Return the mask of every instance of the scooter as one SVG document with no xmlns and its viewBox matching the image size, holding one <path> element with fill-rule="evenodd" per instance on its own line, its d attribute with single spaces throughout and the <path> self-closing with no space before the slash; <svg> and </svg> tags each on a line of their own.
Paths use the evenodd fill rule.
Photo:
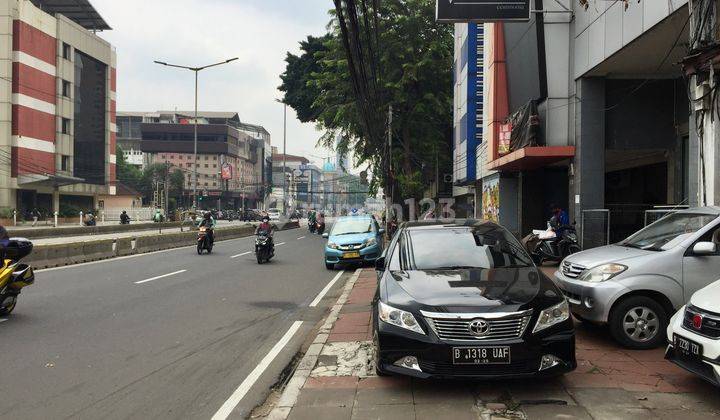
<svg viewBox="0 0 720 420">
<path fill-rule="evenodd" d="M 5 253 L 0 270 L 0 316 L 9 315 L 16 307 L 18 297 L 22 289 L 33 284 L 35 279 L 33 269 L 29 265 L 19 263 L 20 260 L 32 252 L 33 244 L 29 240 L 21 238 L 11 238 L 8 244 L 5 248 Z"/>
<path fill-rule="evenodd" d="M 212 251 L 214 244 L 210 240 L 208 234 L 208 230 L 204 225 L 198 229 L 197 244 L 197 253 L 202 256 L 203 250 L 206 250 L 209 255 Z"/>
<path fill-rule="evenodd" d="M 265 262 L 269 262 L 274 255 L 274 248 L 271 242 L 271 237 L 265 232 L 260 232 L 256 237 L 255 247 L 255 251 L 256 257 L 258 264 L 262 264 Z"/>
<path fill-rule="evenodd" d="M 309 221 L 308 224 L 308 229 L 310 233 L 316 233 L 317 229 L 317 222 L 315 221 Z"/>
<path fill-rule="evenodd" d="M 535 264 L 540 265 L 547 261 L 559 262 L 570 255 L 581 251 L 576 231 L 574 225 L 568 225 L 558 229 L 553 229 L 549 223 L 546 231 L 537 230 L 523 238 L 522 242 Z M 559 230 L 561 233 L 559 238 L 555 232 Z"/>
</svg>

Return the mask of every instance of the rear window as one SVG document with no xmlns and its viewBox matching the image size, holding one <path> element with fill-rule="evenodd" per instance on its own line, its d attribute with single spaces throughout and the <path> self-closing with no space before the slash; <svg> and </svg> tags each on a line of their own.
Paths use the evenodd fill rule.
<svg viewBox="0 0 720 420">
<path fill-rule="evenodd" d="M 424 270 L 444 269 L 497 268 L 506 268 L 527 267 L 533 265 L 529 257 L 517 240 L 502 228 L 482 226 L 477 228 L 471 228 L 457 227 L 441 229 L 413 230 L 408 231 L 409 243 L 405 257 L 404 265 L 407 269 Z"/>
</svg>

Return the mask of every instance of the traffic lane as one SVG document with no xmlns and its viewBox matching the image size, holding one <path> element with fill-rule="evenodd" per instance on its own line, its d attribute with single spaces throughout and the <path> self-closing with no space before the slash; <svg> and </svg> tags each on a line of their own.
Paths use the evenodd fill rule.
<svg viewBox="0 0 720 420">
<path fill-rule="evenodd" d="M 0 417 L 6 415 L 28 418 L 89 413 L 101 408 L 96 414 L 112 406 L 112 412 L 123 418 L 145 416 L 151 409 L 157 417 L 172 416 L 172 409 L 182 406 L 185 414 L 216 409 L 239 382 L 232 380 L 247 371 L 247 361 L 257 359 L 256 355 L 265 353 L 305 302 L 310 300 L 331 278 L 320 262 L 321 239 L 314 237 L 303 241 L 302 245 L 278 249 L 278 256 L 270 264 L 259 266 L 252 258 L 244 261 L 232 260 L 224 252 L 201 257 L 186 250 L 165 255 L 157 264 L 167 264 L 166 260 L 199 261 L 204 276 L 171 277 L 140 285 L 118 279 L 132 276 L 105 268 L 110 262 L 38 274 L 68 272 L 72 282 L 78 282 L 88 275 L 111 280 L 102 282 L 102 301 L 83 304 L 84 297 L 77 297 L 78 304 L 59 297 L 36 299 L 28 292 L 22 310 L 18 309 L 17 318 L 34 317 L 35 322 L 21 322 L 3 325 L 0 347 L 8 369 L 2 377 L 14 377 L 13 384 L 0 382 L 5 390 L 17 390 L 16 399 L 9 395 L 8 401 L 23 401 L 9 408 L 0 408 Z M 136 407 L 150 395 L 157 395 L 147 406 L 138 411 Z M 295 232 L 278 232 L 276 240 L 280 241 Z M 54 278 L 52 288 L 58 288 L 65 278 Z M 35 397 L 27 398 L 26 389 L 36 389 Z M 217 393 L 203 395 L 202 390 L 217 389 Z M 180 394 L 188 407 L 174 400 Z M 44 311 L 60 319 L 47 320 Z M 74 270 L 83 270 L 83 276 L 74 275 Z M 223 375 L 227 375 L 227 384 L 221 384 Z M 142 264 L 125 265 L 136 269 Z M 218 401 L 212 405 L 205 397 Z M 153 271 L 161 271 L 161 267 L 153 266 Z M 194 379 L 188 385 L 183 378 Z M 218 243 L 219 250 L 228 243 Z M 170 387 L 165 379 L 172 378 Z"/>
</svg>

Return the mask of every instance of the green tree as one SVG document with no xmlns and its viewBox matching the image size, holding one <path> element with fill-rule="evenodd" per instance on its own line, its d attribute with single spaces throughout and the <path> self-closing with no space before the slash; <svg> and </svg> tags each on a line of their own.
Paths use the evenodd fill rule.
<svg viewBox="0 0 720 420">
<path fill-rule="evenodd" d="M 320 37 L 309 35 L 306 40 L 300 42 L 301 55 L 297 56 L 288 52 L 286 58 L 286 71 L 280 75 L 282 83 L 278 90 L 285 92 L 284 102 L 296 111 L 298 119 L 303 122 L 315 121 L 318 117 L 320 111 L 312 105 L 319 94 L 317 87 L 310 83 L 313 74 L 322 70 L 317 58 L 317 53 L 326 51 L 325 43 L 330 40 L 331 36 L 327 34 Z"/>
<path fill-rule="evenodd" d="M 142 179 L 142 171 L 133 165 L 127 163 L 121 147 L 117 144 L 116 149 L 116 177 L 118 181 L 136 190 L 140 191 Z"/>
<path fill-rule="evenodd" d="M 386 187 L 393 185 L 400 194 L 395 195 L 396 201 L 411 197 L 420 198 L 425 188 L 434 180 L 437 165 L 444 174 L 451 163 L 453 67 L 453 26 L 434 22 L 435 0 L 384 0 L 378 7 L 378 2 L 367 0 L 334 0 L 336 7 L 323 48 L 307 49 L 297 61 L 315 61 L 310 68 L 319 69 L 307 75 L 308 82 L 288 85 L 285 101 L 298 111 L 292 99 L 298 97 L 313 98 L 311 109 L 318 112 L 313 120 L 325 132 L 319 143 L 329 147 L 335 147 L 335 138 L 339 135 L 338 151 L 343 154 L 353 151 L 358 165 L 368 164 L 372 169 L 371 191 L 382 185 Z M 386 135 L 387 109 L 391 103 L 393 107 L 393 150 L 388 154 Z M 393 171 L 387 171 L 391 155 Z M 288 75 L 292 63 L 288 61 Z"/>
</svg>

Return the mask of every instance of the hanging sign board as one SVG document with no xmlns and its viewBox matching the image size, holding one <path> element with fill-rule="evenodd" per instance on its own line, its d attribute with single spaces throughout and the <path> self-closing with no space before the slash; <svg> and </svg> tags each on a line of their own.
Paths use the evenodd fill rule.
<svg viewBox="0 0 720 420">
<path fill-rule="evenodd" d="M 530 18 L 530 0 L 437 0 L 436 7 L 436 21 L 446 23 L 481 22 L 504 21 L 528 21 Z"/>
</svg>

